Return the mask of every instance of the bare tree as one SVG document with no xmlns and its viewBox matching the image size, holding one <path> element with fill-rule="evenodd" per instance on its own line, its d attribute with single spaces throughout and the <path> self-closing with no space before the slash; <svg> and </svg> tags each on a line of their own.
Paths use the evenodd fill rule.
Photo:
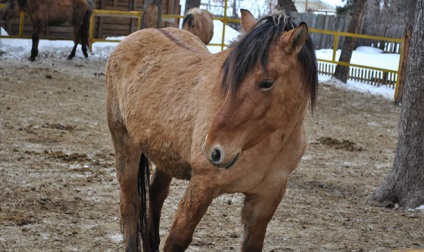
<svg viewBox="0 0 424 252">
<path fill-rule="evenodd" d="M 284 10 L 284 11 L 286 15 L 294 17 L 297 16 L 297 10 L 293 1 L 291 0 L 278 0 L 278 2 L 274 9 L 277 9 Z"/>
<path fill-rule="evenodd" d="M 353 9 L 352 18 L 350 21 L 347 32 L 352 33 L 359 33 L 359 28 L 360 30 L 362 19 L 363 21 L 364 12 L 367 0 L 354 0 L 354 5 Z M 354 47 L 355 46 L 356 38 L 352 37 L 345 37 L 342 47 L 341 55 L 340 56 L 339 61 L 342 62 L 350 63 L 351 58 Z M 337 65 L 335 70 L 334 77 L 343 82 L 346 83 L 349 75 L 349 67 L 347 66 Z"/>
<path fill-rule="evenodd" d="M 415 0 L 408 0 L 406 5 L 406 0 L 369 0 L 367 3 L 365 16 L 362 29 L 365 34 L 389 37 L 396 37 L 400 35 L 399 31 L 403 31 L 406 27 L 406 23 L 412 23 L 410 19 L 415 17 L 410 14 L 410 9 L 414 9 Z M 367 40 L 361 39 L 361 45 L 369 45 L 373 44 L 383 50 L 387 42 L 383 40 L 378 42 L 378 46 L 374 40 Z"/>
<path fill-rule="evenodd" d="M 374 202 L 387 207 L 391 207 L 397 204 L 401 207 L 412 208 L 424 204 L 424 103 L 424 72 L 421 70 L 424 69 L 424 48 L 422 45 L 424 42 L 424 0 L 417 0 L 415 18 L 413 25 L 412 40 L 409 50 L 408 65 L 400 121 L 399 136 L 393 168 L 381 186 L 372 194 L 371 199 Z"/>
<path fill-rule="evenodd" d="M 144 1 L 143 10 L 143 14 L 141 24 L 141 29 L 146 28 L 160 28 L 161 26 L 162 3 L 162 0 L 146 0 Z"/>
<path fill-rule="evenodd" d="M 265 0 L 265 5 L 266 7 L 264 11 L 266 12 L 262 14 L 270 14 L 272 10 L 273 9 L 278 5 L 278 1 L 276 0 Z"/>
</svg>

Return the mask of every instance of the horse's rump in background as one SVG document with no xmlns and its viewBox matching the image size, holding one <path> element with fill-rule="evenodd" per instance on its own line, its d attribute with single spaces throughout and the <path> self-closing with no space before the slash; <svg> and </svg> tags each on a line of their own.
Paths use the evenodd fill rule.
<svg viewBox="0 0 424 252">
<path fill-rule="evenodd" d="M 211 40 L 213 36 L 214 32 L 213 15 L 208 11 L 203 9 L 197 8 L 192 8 L 187 11 L 184 17 L 183 22 L 183 29 L 189 31 L 198 37 L 201 41 L 207 45 Z"/>
</svg>

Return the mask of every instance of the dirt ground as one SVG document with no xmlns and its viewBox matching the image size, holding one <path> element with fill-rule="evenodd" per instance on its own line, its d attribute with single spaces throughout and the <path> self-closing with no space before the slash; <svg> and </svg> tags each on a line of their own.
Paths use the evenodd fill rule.
<svg viewBox="0 0 424 252">
<path fill-rule="evenodd" d="M 25 59 L 14 59 L 0 55 L 0 251 L 117 251 L 123 248 L 119 225 L 119 188 L 113 166 L 113 154 L 111 142 L 105 119 L 105 85 L 104 68 L 107 58 L 91 58 L 87 60 L 77 56 L 73 61 L 66 60 L 66 55 L 55 56 L 41 54 L 38 60 L 32 64 Z M 308 148 L 299 167 L 291 176 L 287 192 L 268 228 L 264 251 L 390 251 L 395 249 L 424 248 L 424 213 L 419 211 L 374 207 L 367 203 L 367 198 L 383 180 L 391 168 L 397 137 L 400 108 L 393 105 L 392 101 L 377 96 L 340 89 L 322 82 L 319 89 L 318 111 L 307 118 Z M 240 211 L 243 200 L 242 195 L 223 195 L 216 199 L 197 228 L 189 251 L 239 251 L 242 232 L 240 221 Z M 187 182 L 174 180 L 169 198 L 165 202 L 161 228 L 162 241 L 164 241 L 178 202 Z"/>
</svg>

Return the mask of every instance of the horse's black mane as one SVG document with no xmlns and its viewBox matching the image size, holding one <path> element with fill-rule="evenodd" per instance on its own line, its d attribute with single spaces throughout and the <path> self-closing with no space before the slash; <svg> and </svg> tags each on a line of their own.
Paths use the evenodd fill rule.
<svg viewBox="0 0 424 252">
<path fill-rule="evenodd" d="M 233 49 L 222 66 L 223 70 L 223 77 L 222 84 L 226 90 L 233 89 L 237 90 L 249 71 L 253 69 L 259 61 L 265 72 L 267 68 L 269 49 L 272 43 L 279 38 L 282 33 L 294 29 L 298 25 L 289 17 L 281 15 L 279 16 L 267 16 L 258 21 L 257 25 L 251 30 L 240 40 L 233 45 Z M 314 108 L 316 97 L 318 83 L 316 59 L 313 42 L 309 37 L 304 46 L 298 54 L 298 58 L 301 64 L 305 86 L 305 91 L 310 94 L 311 108 Z"/>
<path fill-rule="evenodd" d="M 187 22 L 189 27 L 194 27 L 194 15 L 192 14 L 188 14 L 188 15 L 184 17 L 183 22 L 183 27 Z"/>
</svg>

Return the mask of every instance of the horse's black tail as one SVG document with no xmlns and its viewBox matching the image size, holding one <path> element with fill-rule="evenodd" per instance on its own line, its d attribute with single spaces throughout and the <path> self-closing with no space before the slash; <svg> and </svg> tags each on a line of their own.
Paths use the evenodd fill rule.
<svg viewBox="0 0 424 252">
<path fill-rule="evenodd" d="M 188 23 L 186 24 L 190 27 L 194 27 L 194 16 L 193 14 L 189 14 L 185 16 L 183 20 L 183 27 L 184 27 L 186 23 Z"/>
<path fill-rule="evenodd" d="M 94 5 L 91 0 L 87 0 L 88 6 L 88 8 L 82 21 L 80 29 L 81 43 L 84 46 L 89 46 L 89 40 L 88 42 L 89 34 L 90 22 L 90 18 L 92 14 L 94 7 Z"/>
<path fill-rule="evenodd" d="M 149 236 L 148 232 L 147 213 L 147 194 L 149 189 L 150 183 L 150 163 L 147 157 L 142 153 L 139 164 L 138 179 L 138 190 L 141 203 L 140 211 L 139 215 L 138 230 L 143 242 L 143 247 L 149 247 L 151 242 Z"/>
</svg>

